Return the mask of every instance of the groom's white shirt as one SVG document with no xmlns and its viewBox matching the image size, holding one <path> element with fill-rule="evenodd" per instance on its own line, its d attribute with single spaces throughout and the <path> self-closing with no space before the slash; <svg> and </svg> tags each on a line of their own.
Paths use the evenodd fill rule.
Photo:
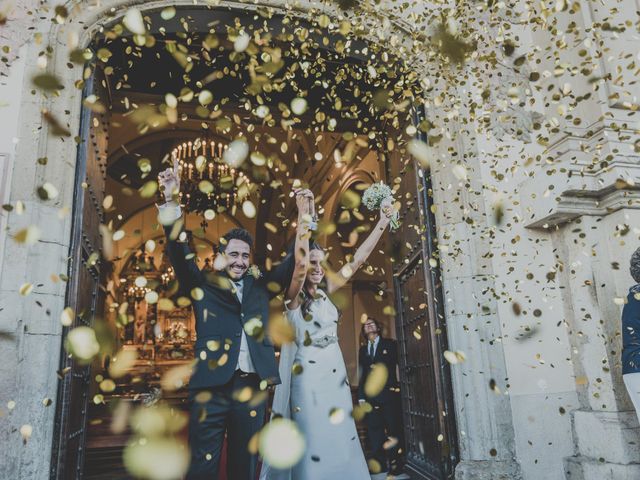
<svg viewBox="0 0 640 480">
<path fill-rule="evenodd" d="M 255 368 L 252 361 L 244 328 L 242 328 L 240 350 L 236 370 L 241 370 L 248 373 L 255 373 Z M 182 213 L 180 205 L 177 202 L 171 201 L 157 206 L 164 218 L 162 219 L 168 223 L 174 221 L 181 217 Z M 242 279 L 234 283 L 235 293 L 242 306 L 243 280 Z M 240 314 L 243 318 L 243 313 Z"/>
</svg>

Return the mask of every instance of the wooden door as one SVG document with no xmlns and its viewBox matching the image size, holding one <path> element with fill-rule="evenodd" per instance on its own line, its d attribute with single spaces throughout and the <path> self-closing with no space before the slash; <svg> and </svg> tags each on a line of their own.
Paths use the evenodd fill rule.
<svg viewBox="0 0 640 480">
<path fill-rule="evenodd" d="M 80 141 L 77 152 L 76 173 L 74 195 L 72 233 L 68 274 L 69 278 L 66 297 L 66 305 L 72 308 L 76 314 L 73 324 L 63 330 L 63 339 L 70 329 L 80 326 L 93 326 L 96 314 L 100 314 L 104 303 L 103 292 L 100 288 L 101 278 L 101 239 L 99 227 L 104 221 L 103 201 L 105 186 L 109 116 L 109 104 L 107 85 L 101 69 L 97 66 L 94 74 L 86 82 L 83 93 L 83 99 L 93 93 L 107 110 L 99 113 L 83 106 L 81 114 Z M 50 478 L 57 480 L 82 478 L 91 369 L 89 365 L 81 365 L 70 359 L 63 346 L 61 356 L 55 426 Z"/>
<path fill-rule="evenodd" d="M 437 261 L 438 255 L 434 216 L 431 209 L 433 202 L 429 173 L 406 153 L 402 154 L 395 149 L 389 153 L 388 167 L 391 180 L 400 178 L 400 186 L 397 197 L 402 199 L 401 219 L 402 225 L 391 237 L 394 251 L 394 285 L 396 300 L 396 331 L 399 347 L 399 365 L 406 453 L 406 469 L 413 477 L 421 479 L 451 479 L 458 459 L 457 436 L 449 365 L 442 356 L 447 347 L 447 341 L 440 271 L 432 259 Z"/>
</svg>

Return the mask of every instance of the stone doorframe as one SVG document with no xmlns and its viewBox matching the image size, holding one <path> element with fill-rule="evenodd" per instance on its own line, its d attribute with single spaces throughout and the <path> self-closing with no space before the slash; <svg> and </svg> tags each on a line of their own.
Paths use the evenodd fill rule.
<svg viewBox="0 0 640 480">
<path fill-rule="evenodd" d="M 37 23 L 35 32 L 42 33 L 43 42 L 39 45 L 32 41 L 24 46 L 27 68 L 22 88 L 26 98 L 32 89 L 31 78 L 38 71 L 37 58 L 47 45 L 55 46 L 50 58 L 48 71 L 56 75 L 64 86 L 59 95 L 50 100 L 37 93 L 23 102 L 18 120 L 21 142 L 17 145 L 14 167 L 20 171 L 12 176 L 10 203 L 25 202 L 26 213 L 21 216 L 11 215 L 8 222 L 9 233 L 34 223 L 42 229 L 41 240 L 28 248 L 7 240 L 0 292 L 3 299 L 17 294 L 17 286 L 26 281 L 47 280 L 50 274 L 66 272 L 72 224 L 71 215 L 58 219 L 59 209 L 72 206 L 77 150 L 73 137 L 80 128 L 81 92 L 73 85 L 82 75 L 82 66 L 68 67 L 65 26 L 77 25 L 80 47 L 86 47 L 102 27 L 120 19 L 128 8 L 137 6 L 144 11 L 170 6 L 194 8 L 193 0 L 167 0 L 151 2 L 124 0 L 102 0 L 97 7 L 86 6 L 86 2 L 71 2 L 67 5 L 70 15 L 63 27 L 45 19 Z M 19 323 L 13 348 L 15 364 L 11 378 L 0 378 L 0 390 L 13 392 L 24 404 L 14 410 L 5 434 L 11 439 L 3 456 L 9 464 L 3 469 L 10 478 L 41 478 L 49 471 L 54 423 L 55 407 L 44 407 L 40 395 L 56 399 L 57 376 L 63 333 L 59 315 L 65 305 L 65 284 L 42 281 L 46 285 L 38 291 L 39 301 L 47 306 L 53 314 L 46 316 L 33 302 L 13 301 L 12 312 L 4 311 L 8 319 L 29 319 L 28 325 Z M 468 361 L 474 363 L 474 371 L 486 373 L 467 376 L 459 369 L 452 370 L 461 461 L 456 471 L 456 478 L 517 478 L 519 469 L 515 457 L 513 424 L 508 399 L 488 392 L 470 404 L 466 393 L 476 393 L 493 378 L 504 377 L 505 367 L 504 353 L 499 343 L 488 347 L 477 334 L 456 331 L 456 324 L 452 322 L 449 332 L 451 348 L 477 352 Z M 394 20 L 370 29 L 373 42 L 387 41 L 397 49 L 410 51 L 412 36 L 403 20 Z M 282 12 L 291 11 L 291 7 L 279 0 L 264 0 L 258 4 L 224 1 L 219 2 L 219 8 L 254 9 L 267 6 Z M 49 126 L 43 119 L 42 110 L 48 110 L 72 132 L 72 137 L 62 139 L 49 135 Z M 36 187 L 51 181 L 59 190 L 59 197 L 44 203 L 36 196 Z M 32 424 L 34 433 L 27 445 L 22 445 L 16 432 L 24 424 Z M 305 0 L 297 3 L 297 11 L 319 10 L 315 2 Z M 427 59 L 416 57 L 412 63 L 426 76 Z M 341 14 L 337 8 L 322 6 L 322 10 L 332 18 Z M 434 185 L 446 182 L 445 174 L 433 171 Z M 436 192 L 434 200 L 442 205 L 441 213 L 446 211 L 446 205 Z M 452 285 L 462 278 L 453 275 L 445 282 Z M 486 277 L 478 288 L 485 288 L 492 279 Z M 34 161 L 47 156 L 49 162 L 44 165 Z M 466 294 L 463 287 L 458 292 L 462 299 Z M 496 455 L 486 445 L 493 445 Z"/>
</svg>

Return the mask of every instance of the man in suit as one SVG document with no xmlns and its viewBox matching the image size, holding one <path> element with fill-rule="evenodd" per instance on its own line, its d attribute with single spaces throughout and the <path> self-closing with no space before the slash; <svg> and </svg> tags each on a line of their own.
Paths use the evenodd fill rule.
<svg viewBox="0 0 640 480">
<path fill-rule="evenodd" d="M 178 165 L 175 160 L 173 167 L 160 173 L 159 182 L 167 203 L 159 206 L 159 220 L 165 227 L 168 255 L 174 269 L 182 294 L 190 298 L 196 319 L 195 365 L 189 384 L 189 397 L 191 409 L 189 428 L 189 440 L 191 451 L 191 463 L 187 476 L 188 480 L 217 479 L 225 432 L 227 436 L 227 478 L 231 480 L 255 480 L 258 456 L 248 452 L 248 442 L 264 423 L 267 386 L 280 383 L 273 345 L 264 334 L 268 329 L 269 301 L 290 282 L 293 269 L 292 255 L 266 273 L 248 273 L 254 242 L 247 230 L 235 228 L 223 235 L 220 246 L 222 266 L 216 261 L 217 271 L 209 272 L 199 269 L 185 239 L 186 235 L 182 228 L 180 208 L 176 200 L 180 187 Z M 309 203 L 297 198 L 298 206 Z M 297 197 L 306 195 L 306 191 L 297 192 Z"/>
<path fill-rule="evenodd" d="M 367 435 L 373 458 L 379 463 L 381 472 L 389 472 L 396 475 L 401 472 L 399 453 L 402 449 L 403 439 L 400 396 L 396 370 L 398 361 L 396 340 L 381 337 L 382 329 L 380 323 L 369 316 L 362 327 L 362 335 L 366 342 L 360 349 L 359 354 L 360 377 L 359 386 L 359 399 L 360 403 L 368 402 L 372 407 L 372 411 L 366 414 Z M 385 366 L 388 372 L 388 377 L 385 385 L 381 392 L 374 397 L 368 397 L 365 392 L 365 384 L 372 369 L 377 363 Z"/>
</svg>

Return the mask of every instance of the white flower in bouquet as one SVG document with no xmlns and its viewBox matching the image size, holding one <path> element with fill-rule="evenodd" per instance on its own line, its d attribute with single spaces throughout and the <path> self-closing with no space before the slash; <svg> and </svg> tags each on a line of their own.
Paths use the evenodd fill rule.
<svg viewBox="0 0 640 480">
<path fill-rule="evenodd" d="M 390 199 L 393 203 L 393 193 L 390 187 L 381 182 L 379 183 L 374 183 L 364 191 L 362 198 L 362 202 L 369 210 L 373 211 L 380 210 L 382 204 L 386 199 Z M 395 211 L 391 220 L 391 229 L 396 230 L 399 226 L 398 212 Z"/>
</svg>

